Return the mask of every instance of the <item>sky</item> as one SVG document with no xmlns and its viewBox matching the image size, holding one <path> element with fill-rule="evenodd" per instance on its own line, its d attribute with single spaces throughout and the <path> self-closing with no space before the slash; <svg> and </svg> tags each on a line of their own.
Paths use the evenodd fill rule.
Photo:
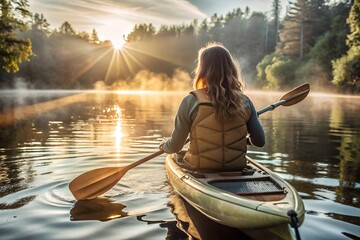
<svg viewBox="0 0 360 240">
<path fill-rule="evenodd" d="M 251 12 L 256 11 L 271 13 L 271 7 L 273 0 L 73 0 L 69 1 L 65 0 L 29 0 L 30 7 L 29 8 L 32 13 L 36 13 L 43 14 L 52 29 L 59 28 L 61 24 L 67 21 L 73 26 L 74 30 L 80 32 L 85 31 L 89 33 L 95 28 L 101 40 L 121 41 L 123 35 L 126 35 L 131 32 L 135 24 L 144 23 L 151 23 L 158 29 L 161 25 L 180 24 L 187 24 L 196 19 L 200 22 L 206 18 L 211 17 L 215 12 L 219 15 L 224 15 L 236 8 L 240 8 L 244 11 L 247 6 L 249 7 Z M 283 4 L 282 11 L 285 12 L 287 0 L 281 0 Z"/>
</svg>

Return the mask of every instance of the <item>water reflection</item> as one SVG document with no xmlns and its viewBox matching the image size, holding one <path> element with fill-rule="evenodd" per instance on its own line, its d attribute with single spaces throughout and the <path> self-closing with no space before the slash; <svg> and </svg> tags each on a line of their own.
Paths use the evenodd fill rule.
<svg viewBox="0 0 360 240">
<path fill-rule="evenodd" d="M 128 213 L 123 211 L 126 206 L 122 204 L 118 203 L 111 202 L 111 201 L 105 198 L 99 198 L 91 200 L 77 201 L 73 207 L 70 212 L 71 218 L 70 216 L 71 221 L 97 220 L 101 221 L 105 221 L 114 220 L 114 219 L 124 217 L 128 215 Z"/>
<path fill-rule="evenodd" d="M 231 240 L 240 239 L 245 240 L 249 239 L 266 240 L 294 239 L 293 232 L 288 225 L 282 225 L 267 229 L 246 229 L 240 230 L 222 225 L 211 220 L 205 216 L 176 194 L 171 194 L 169 197 L 169 203 L 178 222 L 177 226 L 191 238 L 189 239 L 200 239 L 213 240 L 224 239 Z"/>
<path fill-rule="evenodd" d="M 157 220 L 146 220 L 146 215 L 139 215 L 141 216 L 137 216 L 137 220 L 141 222 L 145 222 L 149 225 L 150 224 L 157 224 L 160 226 L 159 227 L 167 229 L 167 233 L 165 238 L 164 236 L 164 239 L 171 240 L 177 240 L 194 239 L 192 236 L 187 234 L 186 232 L 182 231 L 182 229 L 179 225 L 177 221 Z"/>
<path fill-rule="evenodd" d="M 122 139 L 125 134 L 123 132 L 123 125 L 122 127 L 123 121 L 123 114 L 124 110 L 117 105 L 114 105 L 114 109 L 116 113 L 115 120 L 116 118 L 116 126 L 114 134 L 115 136 L 115 145 L 119 158 L 122 144 Z"/>
<path fill-rule="evenodd" d="M 230 239 L 251 239 L 251 238 L 238 230 L 233 228 L 227 227 L 223 225 L 218 224 L 212 221 L 199 212 L 186 202 L 181 199 L 178 195 L 172 194 L 169 198 L 169 203 L 176 218 L 178 222 L 178 227 L 193 239 Z"/>
<path fill-rule="evenodd" d="M 157 224 L 150 224 L 149 229 L 158 231 L 155 238 L 164 240 L 164 235 L 175 235 L 182 239 L 193 238 L 212 233 L 212 227 L 195 225 L 197 233 L 193 233 L 189 223 L 176 221 L 164 213 L 168 207 L 154 200 L 150 209 L 161 209 L 160 213 L 152 218 L 142 206 L 147 200 L 146 193 L 165 193 L 168 188 L 163 164 L 165 156 L 154 159 L 136 168 L 127 174 L 103 199 L 121 198 L 114 201 L 99 200 L 101 202 L 74 203 L 67 186 L 70 181 L 83 172 L 100 167 L 110 167 L 127 165 L 157 150 L 158 143 L 162 138 L 170 136 L 173 126 L 173 120 L 183 94 L 148 93 L 144 92 L 139 96 L 134 93 L 56 92 L 41 92 L 20 94 L 8 93 L 0 95 L 0 207 L 2 211 L 0 219 L 0 232 L 6 232 L 15 238 L 28 235 L 25 229 L 20 236 L 21 225 L 33 224 L 38 217 L 33 215 L 34 211 L 45 213 L 39 224 L 44 236 L 52 236 L 51 226 L 55 226 L 56 219 L 49 217 L 54 212 L 59 212 L 57 223 L 67 223 L 71 210 L 72 225 L 58 224 L 60 232 L 66 231 L 73 232 L 78 223 L 86 229 L 94 227 L 98 231 L 102 229 L 107 232 L 114 231 L 119 226 L 113 222 L 119 221 L 136 232 L 144 227 L 139 221 L 163 221 Z M 274 171 L 289 182 L 297 189 L 304 200 L 307 211 L 304 223 L 299 230 L 304 239 L 341 239 L 347 236 L 359 236 L 360 228 L 360 117 L 360 98 L 346 97 L 337 97 L 312 94 L 302 102 L 291 107 L 281 107 L 260 117 L 266 131 L 267 145 L 263 148 L 250 148 L 250 156 Z M 283 93 L 268 94 L 248 92 L 257 109 L 276 101 Z M 63 185 L 58 195 L 69 199 L 60 204 L 47 204 L 42 195 L 56 187 L 54 183 Z M 131 190 L 140 195 L 134 205 L 121 200 Z M 94 224 L 95 221 L 77 221 L 87 219 L 111 222 L 107 227 Z M 312 230 L 314 225 L 323 230 L 322 236 Z M 167 230 L 180 225 L 186 231 Z M 138 221 L 131 219 L 138 214 L 145 215 Z M 224 237 L 233 231 L 228 229 L 223 231 Z M 108 221 L 112 216 L 119 216 L 113 221 Z M 164 227 L 160 231 L 155 225 Z M 332 229 L 331 233 L 326 234 L 327 229 Z"/>
<path fill-rule="evenodd" d="M 36 196 L 31 195 L 33 196 L 29 196 L 16 200 L 15 202 L 9 203 L 0 203 L 0 210 L 5 210 L 16 209 L 24 206 L 36 198 Z"/>
<path fill-rule="evenodd" d="M 82 221 L 97 220 L 103 222 L 138 214 L 135 212 L 127 212 L 123 210 L 127 207 L 120 203 L 113 202 L 106 198 L 97 198 L 97 199 L 81 201 L 77 201 L 74 206 L 70 211 L 70 221 Z M 166 239 L 173 240 L 188 239 L 189 235 L 181 228 L 181 224 L 179 225 L 177 221 L 173 220 L 164 220 L 160 219 L 156 220 L 149 220 L 147 215 L 143 214 L 136 216 L 136 218 L 139 222 L 144 222 L 149 225 L 154 224 L 158 225 L 159 227 L 167 230 Z M 198 237 L 193 239 L 199 239 Z"/>
<path fill-rule="evenodd" d="M 360 201 L 358 192 L 360 179 L 360 130 L 359 117 L 358 113 L 360 109 L 359 101 L 359 97 L 340 98 L 335 96 L 319 95 L 314 94 L 299 107 L 289 108 L 276 111 L 266 115 L 261 116 L 266 131 L 267 143 L 264 150 L 268 153 L 268 159 L 271 161 L 266 161 L 275 172 L 290 173 L 287 178 L 300 192 L 308 192 L 313 198 L 317 198 L 316 193 L 318 188 L 322 186 L 331 187 L 332 191 L 337 193 L 335 201 L 356 207 L 360 207 Z M 283 156 L 279 162 L 275 161 L 273 156 L 279 153 L 288 153 L 288 156 Z M 311 182 L 314 184 L 308 184 L 305 182 Z"/>
</svg>

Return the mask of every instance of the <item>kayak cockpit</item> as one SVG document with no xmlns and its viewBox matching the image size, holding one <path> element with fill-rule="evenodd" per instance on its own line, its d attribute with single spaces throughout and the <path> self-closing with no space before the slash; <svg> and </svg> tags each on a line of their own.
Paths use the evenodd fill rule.
<svg viewBox="0 0 360 240">
<path fill-rule="evenodd" d="M 200 181 L 216 188 L 253 200 L 266 202 L 271 201 L 279 201 L 285 198 L 287 193 L 284 186 L 275 179 L 264 169 L 258 167 L 250 158 L 247 167 L 238 171 L 216 172 L 205 172 L 182 169 L 183 172 Z M 173 156 L 175 161 L 179 161 L 183 157 L 184 153 L 182 152 Z"/>
<path fill-rule="evenodd" d="M 286 197 L 286 191 L 284 187 L 279 184 L 268 174 L 264 172 L 260 172 L 253 169 L 247 167 L 245 171 L 228 172 L 204 173 L 190 171 L 186 171 L 188 174 L 202 182 L 206 183 L 216 188 L 250 199 L 254 200 L 267 202 L 268 201 L 280 201 Z"/>
</svg>

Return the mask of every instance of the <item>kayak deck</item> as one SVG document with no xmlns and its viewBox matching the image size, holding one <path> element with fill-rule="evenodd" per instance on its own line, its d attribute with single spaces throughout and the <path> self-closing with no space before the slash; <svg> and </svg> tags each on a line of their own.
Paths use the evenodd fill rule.
<svg viewBox="0 0 360 240">
<path fill-rule="evenodd" d="M 272 179 L 265 172 L 249 171 L 250 168 L 246 168 L 245 171 L 230 172 L 226 172 L 195 174 L 197 179 L 210 185 L 225 191 L 231 192 L 237 195 L 242 196 L 256 200 L 263 201 L 273 201 L 280 200 L 284 198 L 286 193 L 283 187 L 282 187 Z"/>
<path fill-rule="evenodd" d="M 286 194 L 286 190 L 270 176 L 268 172 L 258 168 L 252 160 L 248 159 L 249 160 L 248 167 L 243 169 L 239 171 L 223 172 L 202 172 L 194 171 L 183 169 L 184 172 L 191 175 L 200 181 L 220 189 L 226 191 L 251 199 L 261 201 L 278 201 L 285 198 Z M 177 154 L 177 159 L 185 154 L 183 153 Z"/>
</svg>

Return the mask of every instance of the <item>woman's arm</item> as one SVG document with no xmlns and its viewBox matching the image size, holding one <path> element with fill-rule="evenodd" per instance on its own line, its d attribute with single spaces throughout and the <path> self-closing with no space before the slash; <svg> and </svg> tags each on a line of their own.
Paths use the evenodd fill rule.
<svg viewBox="0 0 360 240">
<path fill-rule="evenodd" d="M 265 134 L 262 125 L 259 120 L 257 114 L 256 110 L 251 100 L 249 98 L 249 105 L 251 113 L 250 117 L 247 123 L 247 128 L 249 135 L 249 139 L 251 144 L 258 147 L 261 147 L 265 145 Z"/>
<path fill-rule="evenodd" d="M 182 149 L 189 134 L 192 123 L 196 115 L 197 109 L 198 104 L 196 98 L 192 93 L 184 97 L 181 103 L 177 112 L 175 120 L 174 129 L 169 139 L 167 139 L 165 143 L 161 144 L 162 149 L 167 153 L 174 153 L 178 152 Z"/>
</svg>

